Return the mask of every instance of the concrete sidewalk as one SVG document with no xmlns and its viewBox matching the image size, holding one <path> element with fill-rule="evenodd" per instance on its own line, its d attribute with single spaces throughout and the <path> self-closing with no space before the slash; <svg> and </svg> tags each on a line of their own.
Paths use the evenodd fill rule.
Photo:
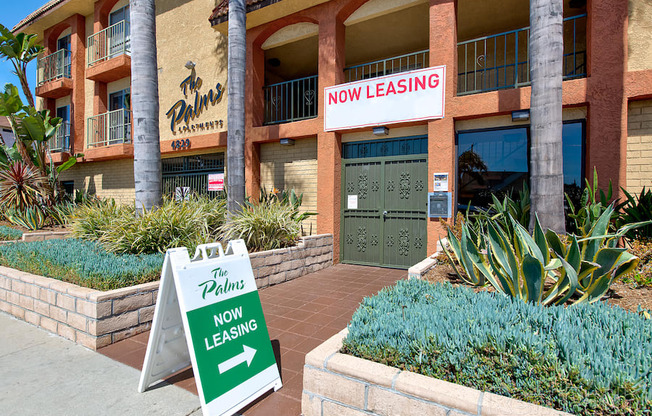
<svg viewBox="0 0 652 416">
<path fill-rule="evenodd" d="M 55 416 L 118 415 L 201 416 L 200 402 L 198 396 L 176 386 L 162 382 L 141 395 L 137 391 L 140 372 L 135 369 L 40 329 L 0 312 L 0 414 L 4 416 L 50 415 Z"/>
</svg>

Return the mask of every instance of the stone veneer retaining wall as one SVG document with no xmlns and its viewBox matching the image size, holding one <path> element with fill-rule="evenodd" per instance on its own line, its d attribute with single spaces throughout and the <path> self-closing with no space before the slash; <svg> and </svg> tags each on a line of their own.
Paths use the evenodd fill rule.
<svg viewBox="0 0 652 416">
<path fill-rule="evenodd" d="M 455 384 L 340 353 L 342 342 L 348 332 L 346 328 L 306 355 L 303 378 L 302 411 L 303 416 L 386 416 L 409 415 L 448 416 L 509 416 L 550 416 L 569 415 L 563 412 Z"/>
<path fill-rule="evenodd" d="M 158 293 L 159 281 L 104 292 L 0 266 L 0 310 L 92 349 L 97 349 L 148 330 L 151 326 Z M 333 241 L 332 234 L 305 237 L 294 247 L 250 254 L 251 261 L 258 288 L 265 287 L 287 281 L 332 265 Z"/>
</svg>

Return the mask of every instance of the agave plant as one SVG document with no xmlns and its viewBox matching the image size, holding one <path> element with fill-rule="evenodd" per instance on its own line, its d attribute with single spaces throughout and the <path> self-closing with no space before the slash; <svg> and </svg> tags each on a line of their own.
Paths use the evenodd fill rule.
<svg viewBox="0 0 652 416">
<path fill-rule="evenodd" d="M 450 248 L 469 278 L 464 279 L 457 269 L 454 269 L 461 278 L 474 285 L 482 285 L 488 282 L 498 291 L 525 301 L 544 305 L 563 304 L 572 299 L 573 304 L 598 301 L 607 291 L 614 280 L 634 269 L 638 263 L 638 258 L 617 245 L 618 240 L 630 230 L 651 222 L 629 224 L 613 234 L 608 233 L 609 222 L 614 210 L 610 204 L 584 237 L 579 239 L 573 235 L 563 238 L 551 230 L 544 233 L 537 218 L 532 236 L 518 221 L 509 216 L 512 228 L 504 228 L 498 223 L 488 221 L 486 234 L 476 235 L 465 225 L 461 240 L 449 233 Z"/>
<path fill-rule="evenodd" d="M 621 211 L 615 223 L 620 226 L 628 223 L 646 221 L 652 219 L 652 190 L 644 187 L 641 191 L 640 195 L 632 195 L 623 188 L 621 189 L 626 197 L 626 201 L 619 206 Z M 638 228 L 630 231 L 625 236 L 631 240 L 652 239 L 652 225 Z"/>
</svg>

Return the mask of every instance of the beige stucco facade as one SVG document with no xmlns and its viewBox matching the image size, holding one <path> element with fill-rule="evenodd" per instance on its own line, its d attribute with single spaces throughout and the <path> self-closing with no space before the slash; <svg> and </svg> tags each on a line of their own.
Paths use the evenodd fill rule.
<svg viewBox="0 0 652 416">
<path fill-rule="evenodd" d="M 261 188 L 270 193 L 273 189 L 282 190 L 294 189 L 297 195 L 303 194 L 301 212 L 316 212 L 317 208 L 317 138 L 307 138 L 295 141 L 293 146 L 283 146 L 278 143 L 261 144 Z M 314 234 L 316 230 L 316 217 L 311 217 L 303 223 L 304 234 Z"/>
<path fill-rule="evenodd" d="M 652 1 L 648 0 L 629 0 L 628 27 L 627 33 L 628 39 L 628 71 L 638 71 L 652 69 Z"/>
<path fill-rule="evenodd" d="M 627 190 L 631 193 L 639 193 L 644 186 L 648 189 L 652 188 L 652 100 L 643 100 L 629 102 L 628 121 L 627 158 Z"/>
</svg>

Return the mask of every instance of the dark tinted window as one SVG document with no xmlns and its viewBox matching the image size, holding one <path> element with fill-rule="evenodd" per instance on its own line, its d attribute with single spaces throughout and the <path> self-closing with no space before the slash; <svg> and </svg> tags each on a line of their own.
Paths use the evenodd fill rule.
<svg viewBox="0 0 652 416">
<path fill-rule="evenodd" d="M 494 194 L 500 198 L 509 192 L 516 194 L 529 179 L 529 126 L 521 126 L 513 128 L 505 128 L 459 132 L 457 137 L 458 171 L 458 207 L 464 210 L 469 203 L 476 207 L 487 207 L 492 201 L 491 195 Z M 564 123 L 562 136 L 565 191 L 572 196 L 579 192 L 584 178 L 583 162 L 584 136 L 584 123 L 580 121 Z"/>
</svg>

